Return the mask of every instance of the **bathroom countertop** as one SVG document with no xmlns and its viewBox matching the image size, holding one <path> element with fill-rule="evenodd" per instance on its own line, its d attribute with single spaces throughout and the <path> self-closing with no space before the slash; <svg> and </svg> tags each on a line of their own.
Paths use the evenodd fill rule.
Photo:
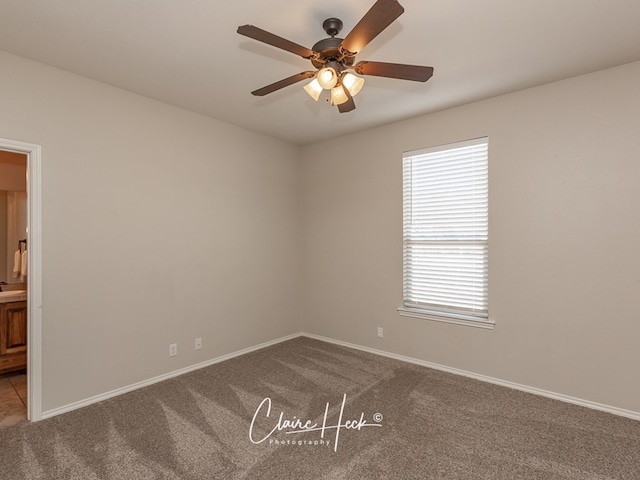
<svg viewBox="0 0 640 480">
<path fill-rule="evenodd" d="M 0 292 L 0 304 L 12 302 L 23 301 L 27 299 L 27 295 L 26 290 L 15 290 L 13 291 L 6 291 Z"/>
</svg>

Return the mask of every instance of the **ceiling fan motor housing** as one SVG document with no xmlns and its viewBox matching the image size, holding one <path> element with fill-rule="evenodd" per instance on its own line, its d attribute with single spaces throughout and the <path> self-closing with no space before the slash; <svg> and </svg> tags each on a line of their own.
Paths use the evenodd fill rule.
<svg viewBox="0 0 640 480">
<path fill-rule="evenodd" d="M 319 69 L 324 67 L 328 62 L 335 61 L 342 65 L 352 65 L 355 59 L 355 55 L 345 55 L 339 48 L 343 40 L 342 38 L 335 37 L 342 29 L 343 25 L 342 21 L 336 18 L 328 18 L 323 23 L 323 28 L 330 38 L 326 38 L 319 41 L 313 45 L 312 50 L 318 54 L 316 57 L 312 57 L 311 61 L 314 66 Z"/>
</svg>

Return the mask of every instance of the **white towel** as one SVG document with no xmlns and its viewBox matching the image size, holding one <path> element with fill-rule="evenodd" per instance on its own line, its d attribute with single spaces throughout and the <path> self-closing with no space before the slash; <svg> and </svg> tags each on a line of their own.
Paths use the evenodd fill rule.
<svg viewBox="0 0 640 480">
<path fill-rule="evenodd" d="M 27 276 L 27 251 L 26 249 L 22 252 L 21 257 L 20 278 L 21 281 L 25 281 Z"/>
<path fill-rule="evenodd" d="M 21 251 L 17 250 L 14 255 L 14 259 L 13 274 L 12 273 L 13 278 L 17 278 L 20 276 L 22 259 L 21 261 Z"/>
</svg>

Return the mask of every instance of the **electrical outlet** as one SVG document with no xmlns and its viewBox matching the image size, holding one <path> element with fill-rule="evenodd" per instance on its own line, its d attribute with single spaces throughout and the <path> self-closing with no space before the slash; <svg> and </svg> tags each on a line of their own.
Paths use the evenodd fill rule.
<svg viewBox="0 0 640 480">
<path fill-rule="evenodd" d="M 382 338 L 383 338 L 384 334 L 383 329 L 383 327 L 377 327 L 377 337 Z"/>
<path fill-rule="evenodd" d="M 176 356 L 177 354 L 177 343 L 172 343 L 174 344 L 170 344 L 169 349 L 169 355 L 172 356 Z"/>
<path fill-rule="evenodd" d="M 200 350 L 202 347 L 202 338 L 196 338 L 195 341 L 195 350 Z"/>
</svg>

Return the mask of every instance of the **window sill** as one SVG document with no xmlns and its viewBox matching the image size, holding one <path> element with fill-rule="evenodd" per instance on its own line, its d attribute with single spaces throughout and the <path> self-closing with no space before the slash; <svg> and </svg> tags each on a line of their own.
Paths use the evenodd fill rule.
<svg viewBox="0 0 640 480">
<path fill-rule="evenodd" d="M 397 309 L 398 313 L 402 316 L 417 318 L 428 320 L 480 328 L 489 329 L 493 329 L 495 325 L 495 321 L 488 320 L 472 319 L 461 316 L 446 316 L 444 315 L 421 310 L 413 309 L 405 307 L 401 307 Z"/>
</svg>

